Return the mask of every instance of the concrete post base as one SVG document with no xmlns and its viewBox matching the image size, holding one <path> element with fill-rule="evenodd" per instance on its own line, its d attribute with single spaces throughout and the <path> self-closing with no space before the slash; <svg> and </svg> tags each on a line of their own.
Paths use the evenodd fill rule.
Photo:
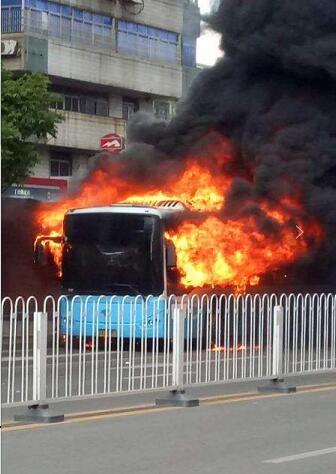
<svg viewBox="0 0 336 474">
<path fill-rule="evenodd" d="M 261 386 L 258 387 L 258 392 L 263 393 L 295 393 L 296 391 L 296 387 L 292 385 L 290 385 L 283 379 L 272 379 L 267 385 Z"/>
<path fill-rule="evenodd" d="M 199 406 L 199 399 L 187 397 L 184 390 L 174 390 L 169 392 L 167 396 L 156 400 L 155 402 L 156 406 L 164 406 L 185 407 L 194 407 Z"/>
<path fill-rule="evenodd" d="M 46 404 L 42 405 L 36 404 L 38 405 L 32 405 L 27 407 L 26 411 L 21 414 L 14 415 L 14 420 L 19 422 L 32 423 L 55 423 L 64 421 L 64 414 L 55 413 L 54 411 L 49 409 L 49 405 Z"/>
</svg>

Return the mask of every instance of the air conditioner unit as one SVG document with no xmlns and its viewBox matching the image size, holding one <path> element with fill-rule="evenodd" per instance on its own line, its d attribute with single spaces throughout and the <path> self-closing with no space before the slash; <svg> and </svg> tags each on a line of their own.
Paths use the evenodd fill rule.
<svg viewBox="0 0 336 474">
<path fill-rule="evenodd" d="M 1 56 L 10 56 L 17 55 L 18 49 L 18 42 L 15 40 L 2 40 L 1 43 Z"/>
</svg>

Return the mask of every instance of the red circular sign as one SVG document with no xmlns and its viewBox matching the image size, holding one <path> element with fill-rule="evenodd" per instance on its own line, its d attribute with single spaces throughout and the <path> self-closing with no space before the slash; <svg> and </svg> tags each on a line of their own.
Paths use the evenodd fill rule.
<svg viewBox="0 0 336 474">
<path fill-rule="evenodd" d="M 104 135 L 100 140 L 100 148 L 105 151 L 107 151 L 113 153 L 117 153 L 123 150 L 124 148 L 124 138 L 118 134 L 114 133 L 109 133 L 111 134 Z"/>
</svg>

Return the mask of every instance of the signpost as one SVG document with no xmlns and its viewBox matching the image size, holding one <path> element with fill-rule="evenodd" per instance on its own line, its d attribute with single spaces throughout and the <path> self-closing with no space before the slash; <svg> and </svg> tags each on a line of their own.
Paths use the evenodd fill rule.
<svg viewBox="0 0 336 474">
<path fill-rule="evenodd" d="M 124 142 L 124 138 L 118 134 L 114 133 L 109 133 L 111 134 L 104 135 L 100 140 L 100 146 L 101 150 L 106 151 L 110 153 L 118 153 L 124 149 L 125 147 Z"/>
</svg>

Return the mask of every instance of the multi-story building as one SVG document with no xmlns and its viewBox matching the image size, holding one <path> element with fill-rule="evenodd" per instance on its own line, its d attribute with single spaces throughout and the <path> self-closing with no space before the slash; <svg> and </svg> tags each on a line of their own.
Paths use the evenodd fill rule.
<svg viewBox="0 0 336 474">
<path fill-rule="evenodd" d="M 62 0 L 58 1 L 40 0 L 2 0 L 2 57 L 5 67 L 18 73 L 25 71 L 36 71 L 48 74 L 51 80 L 52 90 L 60 94 L 60 101 L 56 106 L 64 116 L 64 121 L 59 125 L 57 138 L 39 146 L 40 160 L 24 189 L 13 188 L 8 193 L 25 196 L 40 195 L 40 199 L 52 198 L 55 191 L 82 177 L 87 173 L 89 160 L 99 151 L 101 137 L 110 133 L 117 133 L 125 138 L 127 121 L 137 110 L 152 112 L 157 116 L 167 119 L 173 114 L 176 102 L 180 99 L 196 72 L 196 41 L 199 34 L 200 16 L 198 7 L 194 0 Z"/>
</svg>

